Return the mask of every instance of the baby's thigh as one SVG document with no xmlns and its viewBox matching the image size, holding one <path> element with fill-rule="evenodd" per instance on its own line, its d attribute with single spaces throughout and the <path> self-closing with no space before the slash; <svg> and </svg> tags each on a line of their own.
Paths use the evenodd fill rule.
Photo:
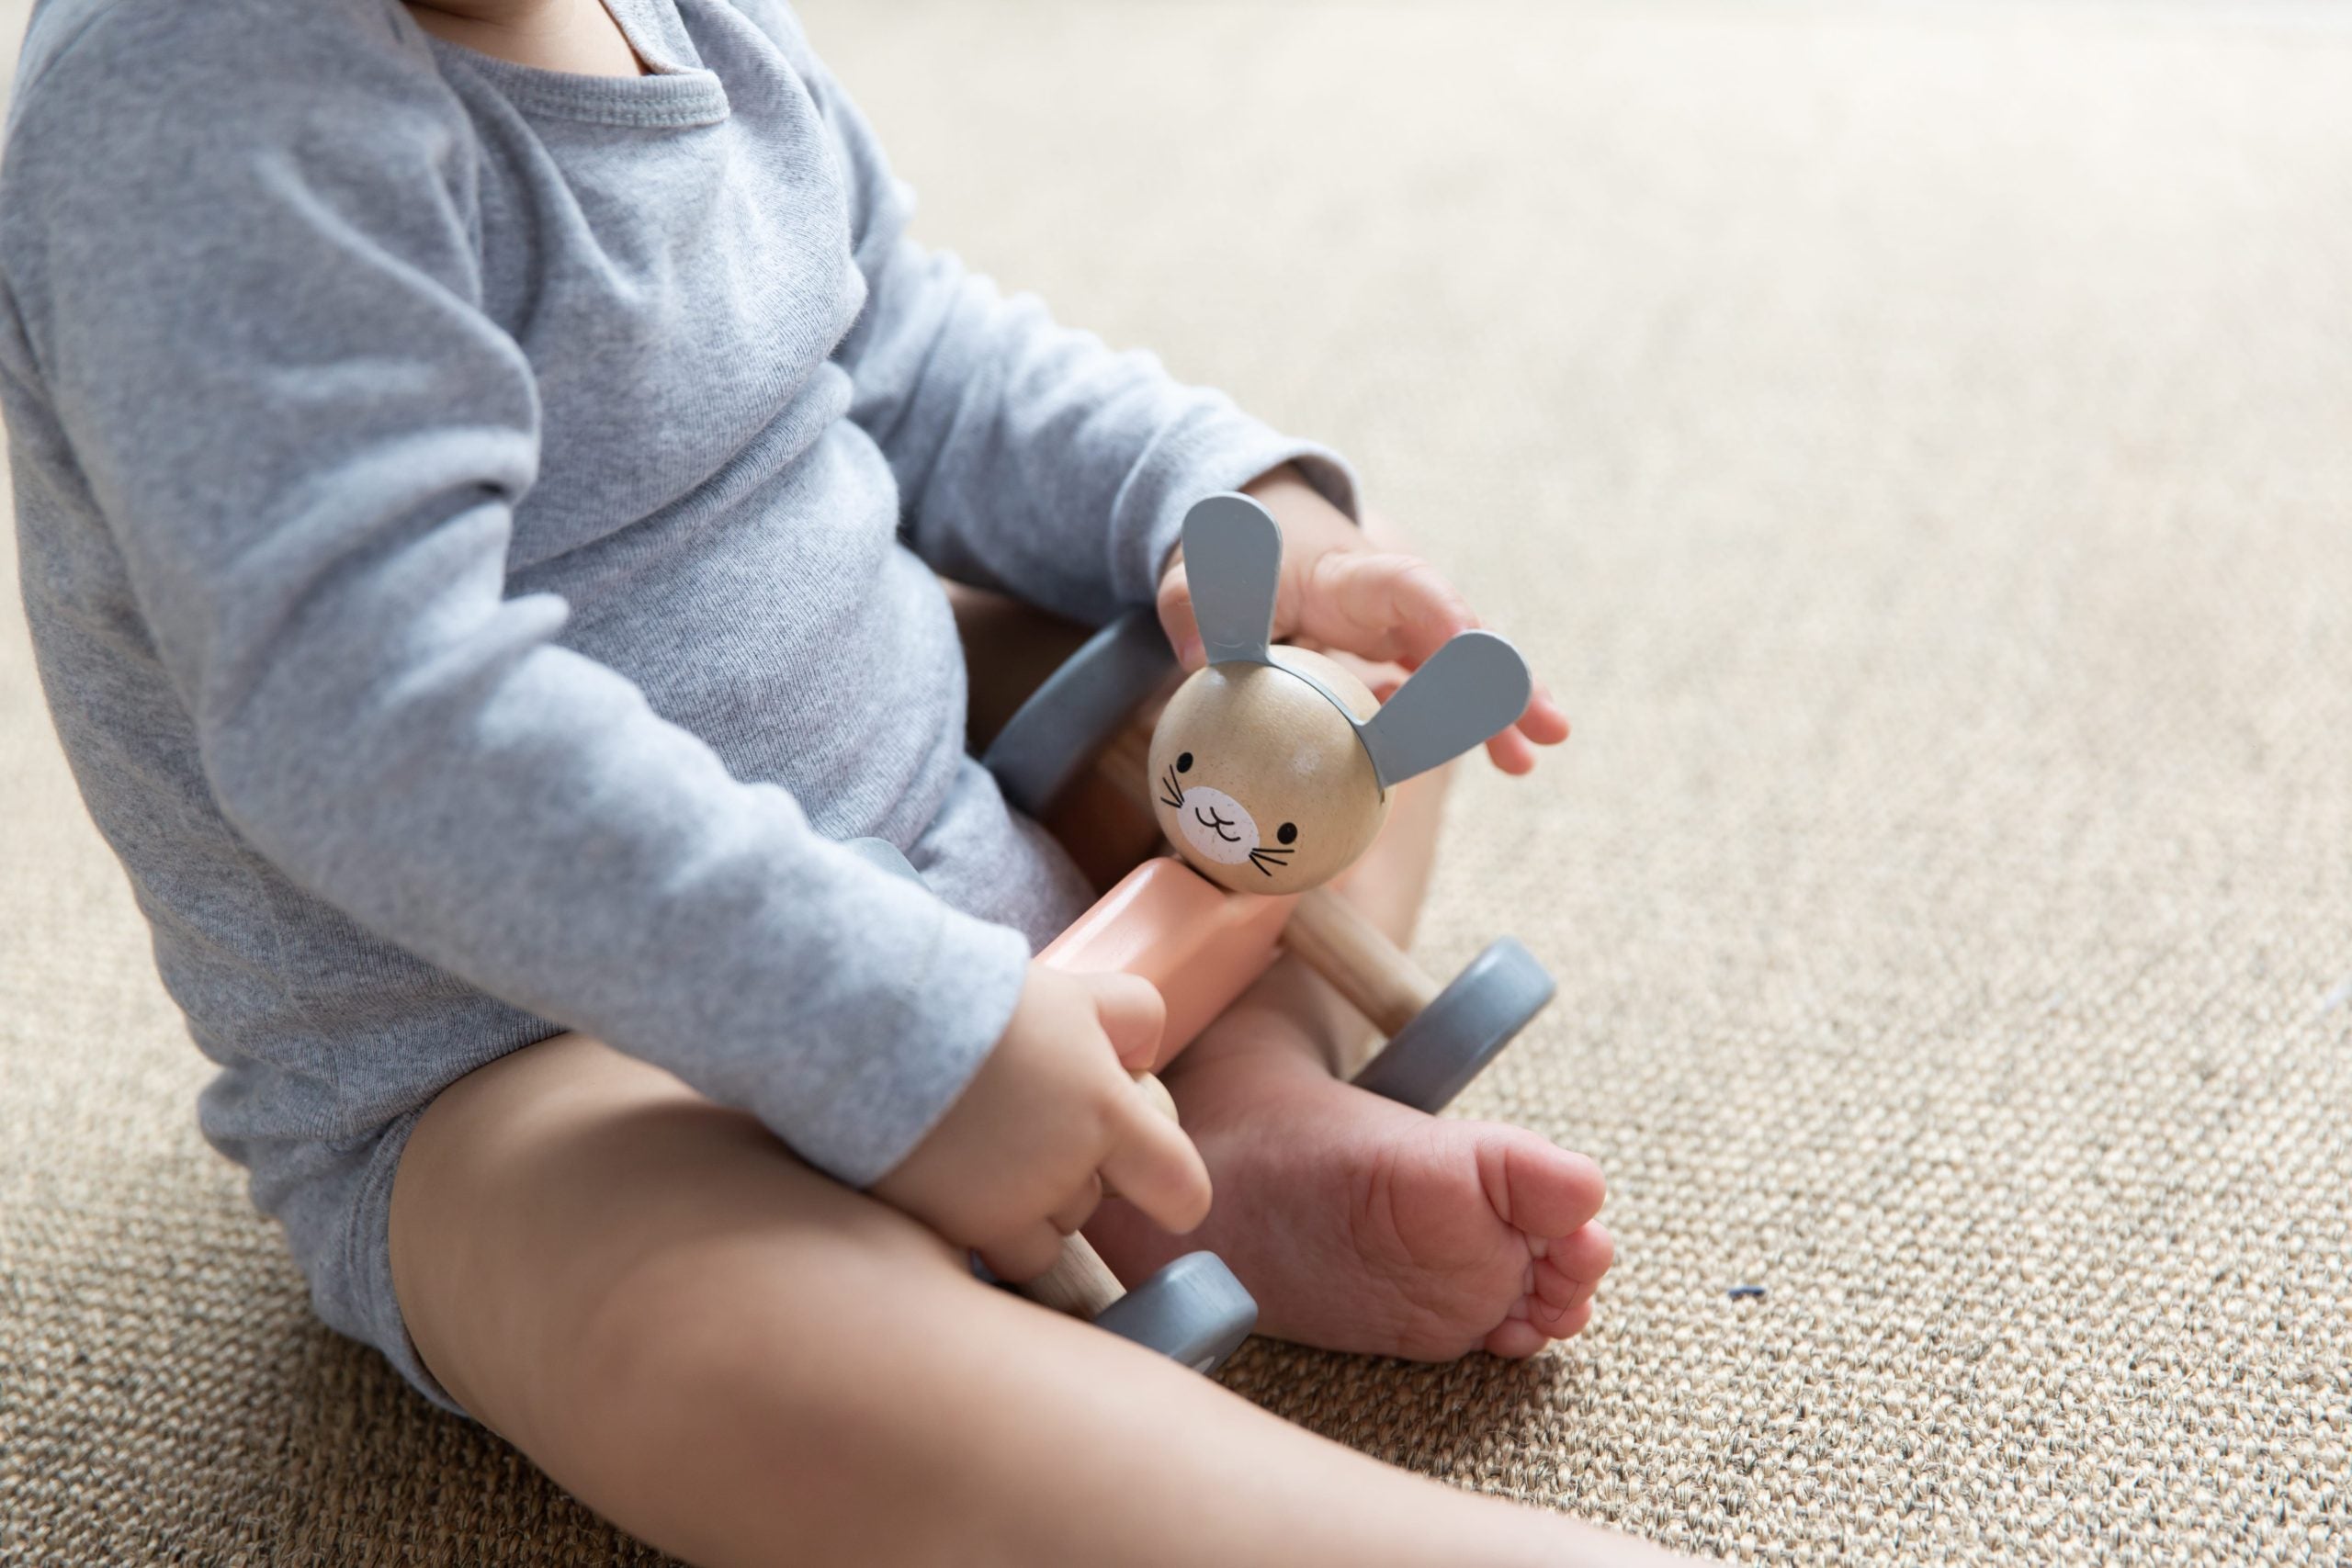
<svg viewBox="0 0 2352 1568">
<path fill-rule="evenodd" d="M 888 1349 L 870 1342 L 876 1302 L 930 1301 L 939 1314 L 986 1291 L 948 1245 L 910 1219 L 806 1167 L 752 1118 L 706 1100 L 666 1073 L 575 1033 L 518 1051 L 451 1085 L 421 1117 L 401 1158 L 390 1213 L 394 1289 L 423 1361 L 461 1404 L 601 1511 L 657 1538 L 673 1498 L 695 1490 L 678 1473 L 726 1462 L 729 1405 L 756 1397 L 770 1434 L 804 1431 L 814 1469 L 844 1403 L 887 1398 Z M 768 1451 L 763 1461 L 789 1464 L 796 1455 Z"/>
</svg>

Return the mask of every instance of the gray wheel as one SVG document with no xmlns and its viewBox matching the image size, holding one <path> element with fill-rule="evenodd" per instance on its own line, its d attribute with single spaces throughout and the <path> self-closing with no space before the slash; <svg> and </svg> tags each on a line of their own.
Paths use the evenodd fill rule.
<svg viewBox="0 0 2352 1568">
<path fill-rule="evenodd" d="M 1204 1374 L 1215 1371 L 1250 1336 L 1258 1316 L 1256 1303 L 1227 1266 L 1212 1253 L 1202 1251 L 1182 1256 L 1103 1310 L 1094 1320 L 1097 1325 L 1139 1345 L 1159 1351 Z"/>
<path fill-rule="evenodd" d="M 1356 1086 L 1432 1113 L 1446 1106 L 1553 998 L 1556 984 L 1528 950 L 1513 937 L 1495 941 L 1397 1033 L 1352 1080 Z"/>
<path fill-rule="evenodd" d="M 1039 817 L 1080 769 L 1112 739 L 1137 707 L 1156 692 L 1176 664 L 1154 607 L 1143 605 L 1111 622 L 1069 657 L 1012 715 L 980 759 L 1010 803 L 1031 817 Z"/>
</svg>

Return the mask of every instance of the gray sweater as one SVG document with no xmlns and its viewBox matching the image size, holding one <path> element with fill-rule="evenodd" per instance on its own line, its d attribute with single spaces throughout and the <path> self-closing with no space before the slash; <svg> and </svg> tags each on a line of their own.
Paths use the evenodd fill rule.
<svg viewBox="0 0 2352 1568">
<path fill-rule="evenodd" d="M 382 1132 L 475 1065 L 565 1027 L 590 1032 L 756 1115 L 807 1158 L 854 1184 L 886 1172 L 941 1116 L 1001 1032 L 1069 876 L 963 754 L 964 669 L 936 570 L 1090 620 L 1149 596 L 1188 502 L 1294 459 L 1346 506 L 1337 462 L 1080 332 L 903 237 L 910 200 L 779 0 L 613 0 L 651 75 L 601 80 L 516 67 L 428 39 L 392 0 L 43 0 L 25 49 L 0 178 L 0 375 L 22 539 L 22 582 L 47 694 L 83 793 L 153 925 L 159 970 L 220 1075 L 202 1099 L 202 1123 L 311 1257 L 375 1245 L 350 1219 Z M 876 872 L 831 840 L 866 833 L 909 847 L 944 897 Z"/>
</svg>

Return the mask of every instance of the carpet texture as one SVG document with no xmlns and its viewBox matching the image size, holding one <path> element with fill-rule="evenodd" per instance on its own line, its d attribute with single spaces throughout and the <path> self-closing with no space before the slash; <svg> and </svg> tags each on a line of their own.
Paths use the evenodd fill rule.
<svg viewBox="0 0 2352 1568">
<path fill-rule="evenodd" d="M 1590 1333 L 1529 1364 L 1394 1365 L 1258 1344 L 1227 1380 L 1283 1415 L 1408 1467 L 1751 1562 L 2345 1560 L 2352 1529 L 2352 9 L 1697 4 L 823 4 L 806 19 L 926 197 L 919 230 L 1081 321 L 1361 457 L 1371 488 L 1564 694 L 1578 736 L 1530 783 L 1475 773 L 1457 794 L 1421 956 L 1449 973 L 1495 932 L 1519 933 L 1558 975 L 1561 998 L 1458 1109 L 1522 1121 L 1602 1161 L 1622 1253 Z M 294 1272 L 192 1122 L 202 1066 L 158 988 L 122 878 L 85 818 L 51 737 L 12 603 L 0 643 L 0 1549 L 12 1561 L 581 1562 L 638 1554 L 498 1442 L 410 1397 L 383 1367 L 307 1321 Z"/>
</svg>

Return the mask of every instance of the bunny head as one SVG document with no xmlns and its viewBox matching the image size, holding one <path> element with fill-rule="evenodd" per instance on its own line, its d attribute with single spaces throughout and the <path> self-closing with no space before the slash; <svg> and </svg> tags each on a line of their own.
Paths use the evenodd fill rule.
<svg viewBox="0 0 2352 1568">
<path fill-rule="evenodd" d="M 1532 687 L 1524 662 L 1505 639 L 1479 630 L 1450 639 L 1382 706 L 1362 682 L 1333 660 L 1307 650 L 1269 646 L 1281 558 L 1281 532 L 1255 501 L 1231 493 L 1208 497 L 1190 510 L 1182 532 L 1185 567 L 1208 663 L 1181 684 L 1159 718 L 1149 748 L 1156 816 L 1171 844 L 1202 875 L 1229 889 L 1276 894 L 1300 893 L 1339 874 L 1368 848 L 1385 818 L 1393 786 L 1485 741 L 1521 716 Z"/>
</svg>

